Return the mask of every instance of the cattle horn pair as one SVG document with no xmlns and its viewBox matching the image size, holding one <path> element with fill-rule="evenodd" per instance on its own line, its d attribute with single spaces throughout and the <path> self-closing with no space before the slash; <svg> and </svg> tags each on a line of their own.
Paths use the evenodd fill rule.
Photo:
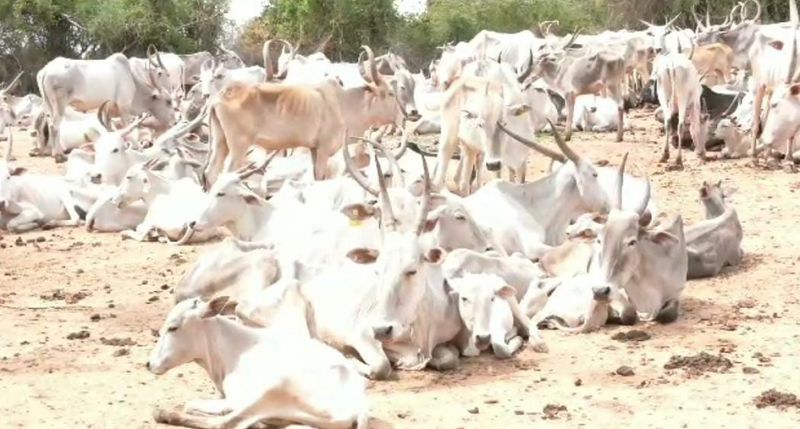
<svg viewBox="0 0 800 429">
<path fill-rule="evenodd" d="M 280 74 L 276 76 L 273 67 L 273 63 L 278 63 L 278 61 L 272 61 L 271 47 L 273 40 L 283 45 L 281 49 L 282 54 L 286 48 L 289 50 L 291 59 L 295 58 L 297 49 L 284 39 L 269 39 L 264 44 L 262 51 L 262 55 L 266 72 L 266 81 L 268 82 L 278 78 L 280 80 L 285 79 L 288 69 L 282 71 L 278 70 Z"/>
<path fill-rule="evenodd" d="M 20 71 L 11 82 L 10 84 L 1 89 L 0 90 L 6 92 L 8 92 L 12 90 L 16 85 L 19 81 L 24 72 Z"/>
</svg>

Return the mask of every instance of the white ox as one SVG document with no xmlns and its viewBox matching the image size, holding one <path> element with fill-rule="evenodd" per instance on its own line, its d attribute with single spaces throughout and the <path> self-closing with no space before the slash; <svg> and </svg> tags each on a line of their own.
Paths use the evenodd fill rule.
<svg viewBox="0 0 800 429">
<path fill-rule="evenodd" d="M 56 158 L 64 161 L 63 150 L 59 143 L 58 133 L 66 107 L 72 105 L 83 111 L 95 108 L 108 101 L 117 109 L 124 123 L 129 123 L 131 118 L 142 113 L 148 113 L 165 126 L 172 124 L 174 111 L 172 96 L 166 89 L 157 85 L 153 71 L 149 72 L 144 80 L 136 77 L 133 72 L 128 58 L 121 54 L 115 54 L 105 59 L 97 60 L 73 60 L 60 57 L 49 62 L 37 75 L 37 82 L 44 101 L 45 108 L 52 118 L 50 139 L 54 142 L 53 147 Z"/>
<path fill-rule="evenodd" d="M 196 362 L 205 370 L 222 395 L 221 399 L 191 401 L 180 411 L 157 410 L 153 416 L 157 423 L 195 427 L 244 429 L 263 421 L 302 424 L 324 429 L 367 429 L 366 383 L 342 354 L 330 347 L 309 337 L 308 332 L 285 332 L 280 325 L 264 329 L 252 328 L 230 317 L 237 307 L 226 296 L 207 302 L 197 299 L 183 300 L 170 311 L 160 331 L 159 339 L 147 363 L 148 370 L 158 376 L 188 362 Z"/>
</svg>

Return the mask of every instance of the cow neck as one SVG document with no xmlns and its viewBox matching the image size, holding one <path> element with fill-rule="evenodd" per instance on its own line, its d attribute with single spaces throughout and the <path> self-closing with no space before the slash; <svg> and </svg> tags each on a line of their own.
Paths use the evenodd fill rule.
<svg viewBox="0 0 800 429">
<path fill-rule="evenodd" d="M 581 213 L 585 212 L 574 176 L 575 166 L 570 162 L 560 167 L 556 172 L 535 181 L 517 186 L 520 192 L 513 194 L 527 211 L 543 229 L 545 234 L 544 243 L 550 245 L 558 245 L 563 241 L 565 229 L 570 219 Z"/>
<path fill-rule="evenodd" d="M 357 87 L 355 88 L 348 88 L 343 90 L 341 109 L 345 124 L 349 135 L 354 136 L 362 136 L 369 127 L 374 126 L 384 125 L 379 118 L 374 117 L 371 113 L 372 111 L 371 106 L 366 105 L 367 92 L 366 87 Z"/>
<path fill-rule="evenodd" d="M 246 204 L 246 209 L 233 219 L 226 225 L 237 238 L 244 240 L 251 240 L 264 233 L 275 210 L 273 204 L 268 201 L 259 198 L 257 204 Z"/>
<path fill-rule="evenodd" d="M 558 61 L 558 65 L 547 65 L 543 66 L 542 78 L 547 83 L 549 87 L 564 98 L 569 89 L 565 87 L 565 82 L 570 65 L 576 60 L 566 57 Z"/>
<path fill-rule="evenodd" d="M 262 340 L 260 330 L 245 326 L 237 321 L 224 316 L 217 316 L 206 320 L 205 339 L 206 353 L 196 361 L 208 374 L 218 389 L 224 394 L 224 380 L 237 368 L 240 357 Z"/>
</svg>

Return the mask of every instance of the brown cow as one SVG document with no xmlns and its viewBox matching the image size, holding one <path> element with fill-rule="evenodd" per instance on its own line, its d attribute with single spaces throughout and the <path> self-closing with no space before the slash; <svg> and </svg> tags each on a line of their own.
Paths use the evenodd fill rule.
<svg viewBox="0 0 800 429">
<path fill-rule="evenodd" d="M 311 85 L 287 85 L 275 83 L 263 83 L 256 85 L 234 83 L 227 87 L 212 105 L 210 113 L 211 137 L 215 141 L 206 171 L 206 187 L 210 186 L 221 172 L 231 172 L 242 166 L 250 145 L 256 144 L 269 151 L 303 147 L 308 148 L 311 153 L 315 179 L 324 180 L 328 158 L 340 149 L 347 135 L 360 136 L 371 126 L 395 123 L 402 119 L 403 109 L 387 79 L 378 73 L 373 53 L 369 47 L 363 46 L 369 60 L 369 74 L 364 73 L 366 84 L 360 87 L 343 89 L 336 80 L 330 79 Z"/>
</svg>

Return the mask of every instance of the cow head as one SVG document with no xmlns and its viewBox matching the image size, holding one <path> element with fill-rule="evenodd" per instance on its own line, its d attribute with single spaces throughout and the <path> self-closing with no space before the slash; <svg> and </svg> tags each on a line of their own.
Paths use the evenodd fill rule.
<svg viewBox="0 0 800 429">
<path fill-rule="evenodd" d="M 175 116 L 175 105 L 172 92 L 166 89 L 170 87 L 160 83 L 157 77 L 158 69 L 148 66 L 146 81 L 143 84 L 148 93 L 142 101 L 141 110 L 150 114 L 158 121 L 165 126 L 169 126 L 174 122 Z"/>
<path fill-rule="evenodd" d="M 112 198 L 112 203 L 120 208 L 127 205 L 143 199 L 150 193 L 152 182 L 156 180 L 162 180 L 150 170 L 158 160 L 152 160 L 146 163 L 141 163 L 131 166 L 127 171 L 121 182 L 117 188 L 117 192 Z"/>
<path fill-rule="evenodd" d="M 218 64 L 214 58 L 212 58 L 204 62 L 201 67 L 200 78 L 200 92 L 203 99 L 207 99 L 212 95 L 217 93 L 220 89 L 224 87 L 228 71 L 222 64 Z"/>
<path fill-rule="evenodd" d="M 497 311 L 498 305 L 506 305 L 505 300 L 515 299 L 517 291 L 500 277 L 492 274 L 465 274 L 461 277 L 449 279 L 448 283 L 452 289 L 451 294 L 458 298 L 459 313 L 466 329 L 469 333 L 469 347 L 482 351 L 490 347 L 493 312 Z"/>
<path fill-rule="evenodd" d="M 203 301 L 199 298 L 191 298 L 180 302 L 169 312 L 159 332 L 159 339 L 151 353 L 147 363 L 147 370 L 159 376 L 180 365 L 206 358 L 210 345 L 206 338 L 207 321 L 213 318 L 231 316 L 235 314 L 236 303 L 223 296 L 208 302 Z"/>
<path fill-rule="evenodd" d="M 408 119 L 415 122 L 421 118 L 414 99 L 416 81 L 410 72 L 406 69 L 398 69 L 389 81 L 391 85 L 400 108 Z"/>
<path fill-rule="evenodd" d="M 715 183 L 710 183 L 703 181 L 699 191 L 699 196 L 706 212 L 706 218 L 713 218 L 722 215 L 726 208 L 726 199 L 735 191 L 732 189 L 723 189 L 721 180 Z"/>
<path fill-rule="evenodd" d="M 461 202 L 458 196 L 447 194 L 434 194 L 432 198 L 431 209 L 427 217 L 423 232 L 433 240 L 429 246 L 435 245 L 448 252 L 457 249 L 469 249 L 482 252 L 482 251 L 494 250 L 488 236 L 475 221 Z"/>
<path fill-rule="evenodd" d="M 770 100 L 766 110 L 766 117 L 760 137 L 763 144 L 770 145 L 781 143 L 786 141 L 794 136 L 800 129 L 800 83 L 794 83 L 786 85 L 782 85 L 775 89 Z"/>
<path fill-rule="evenodd" d="M 674 30 L 672 25 L 680 15 L 680 13 L 673 18 L 665 23 L 665 25 L 657 25 L 643 20 L 639 20 L 648 27 L 645 32 L 648 36 L 652 37 L 654 46 L 656 53 L 664 52 L 665 48 L 665 38 L 668 33 Z"/>
<path fill-rule="evenodd" d="M 439 248 L 423 249 L 419 237 L 424 230 L 431 201 L 431 187 L 427 164 L 423 164 L 425 179 L 425 188 L 420 202 L 405 189 L 394 189 L 391 196 L 386 186 L 381 169 L 376 157 L 375 166 L 378 171 L 380 200 L 380 211 L 382 242 L 380 249 L 354 249 L 347 254 L 354 262 L 374 264 L 374 268 L 379 279 L 375 292 L 377 299 L 377 305 L 373 314 L 372 329 L 376 339 L 385 343 L 391 343 L 407 340 L 414 334 L 413 325 L 417 319 L 419 310 L 418 306 L 428 290 L 429 274 L 429 264 L 441 264 L 445 252 Z"/>
<path fill-rule="evenodd" d="M 101 132 L 94 144 L 95 159 L 90 176 L 93 183 L 102 183 L 114 185 L 118 185 L 130 165 L 127 152 L 130 150 L 125 138 L 146 119 L 145 114 L 123 129 L 117 130 L 112 127 L 111 122 L 106 110 L 107 101 L 97 110 L 98 121 L 105 127 L 105 131 Z"/>
<path fill-rule="evenodd" d="M 366 122 L 375 125 L 380 125 L 393 123 L 399 124 L 404 117 L 410 120 L 418 120 L 419 116 L 413 97 L 414 82 L 410 75 L 399 77 L 385 76 L 378 72 L 373 52 L 369 46 L 362 46 L 363 51 L 360 55 L 358 61 L 358 69 L 365 82 L 364 87 L 345 90 L 358 97 L 362 98 L 362 114 L 369 118 Z M 367 64 L 365 65 L 363 59 L 365 53 L 367 57 Z M 402 92 L 397 91 L 403 86 Z"/>
</svg>

